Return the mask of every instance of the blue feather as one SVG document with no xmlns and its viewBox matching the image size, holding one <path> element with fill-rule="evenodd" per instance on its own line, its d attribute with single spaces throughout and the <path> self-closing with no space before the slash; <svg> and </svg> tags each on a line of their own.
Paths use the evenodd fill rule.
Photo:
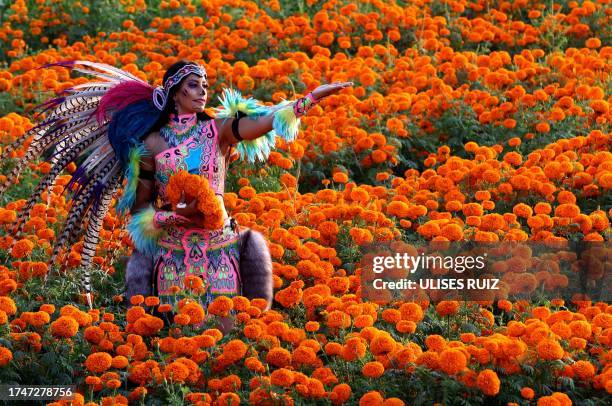
<svg viewBox="0 0 612 406">
<path fill-rule="evenodd" d="M 108 138 L 121 165 L 124 170 L 129 158 L 130 149 L 140 143 L 141 139 L 149 133 L 161 115 L 161 111 L 156 108 L 151 101 L 146 100 L 141 102 L 133 103 L 122 109 L 114 113 L 108 129 Z"/>
</svg>

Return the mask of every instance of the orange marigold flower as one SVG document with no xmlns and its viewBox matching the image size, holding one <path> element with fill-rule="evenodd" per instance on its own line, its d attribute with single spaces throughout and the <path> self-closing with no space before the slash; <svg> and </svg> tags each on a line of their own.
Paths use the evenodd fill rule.
<svg viewBox="0 0 612 406">
<path fill-rule="evenodd" d="M 366 352 L 366 347 L 362 339 L 358 337 L 353 337 L 345 341 L 347 342 L 341 348 L 339 353 L 345 361 L 352 361 L 363 358 Z M 325 347 L 327 353 L 331 355 L 336 353 L 336 347 L 332 347 L 332 345 L 337 343 L 331 343 L 330 345 Z"/>
<path fill-rule="evenodd" d="M 97 352 L 88 356 L 85 362 L 85 366 L 90 372 L 97 373 L 101 373 L 107 370 L 111 367 L 112 363 L 112 356 L 105 352 Z"/>
<path fill-rule="evenodd" d="M 534 398 L 535 394 L 534 390 L 531 388 L 527 387 L 523 387 L 520 392 L 522 397 L 525 399 L 530 400 Z"/>
<path fill-rule="evenodd" d="M 10 297 L 4 296 L 0 296 L 0 311 L 1 311 L 8 315 L 12 315 L 16 314 L 17 310 L 17 308 L 15 302 Z"/>
<path fill-rule="evenodd" d="M 34 243 L 32 241 L 25 239 L 21 239 L 15 243 L 11 252 L 11 256 L 16 259 L 20 259 L 26 257 L 30 255 L 34 247 Z"/>
<path fill-rule="evenodd" d="M 222 317 L 228 316 L 230 311 L 233 309 L 233 301 L 229 297 L 225 296 L 219 296 L 210 303 L 208 307 L 208 313 Z"/>
<path fill-rule="evenodd" d="M 286 387 L 290 387 L 294 382 L 294 373 L 286 368 L 280 368 L 280 369 L 273 371 L 270 376 L 272 384 L 277 386 Z"/>
<path fill-rule="evenodd" d="M 100 342 L 104 337 L 105 333 L 100 327 L 96 326 L 90 326 L 85 329 L 84 334 L 85 339 L 89 342 L 93 344 L 99 344 Z"/>
<path fill-rule="evenodd" d="M 302 299 L 303 295 L 302 287 L 304 286 L 304 282 L 302 280 L 293 282 L 286 288 L 279 291 L 275 294 L 275 300 L 280 303 L 283 307 L 288 308 L 293 307 L 300 303 Z"/>
<path fill-rule="evenodd" d="M 173 320 L 176 324 L 185 326 L 190 324 L 190 316 L 186 314 L 178 314 L 174 316 Z"/>
<path fill-rule="evenodd" d="M 50 325 L 52 335 L 56 337 L 68 338 L 72 337 L 77 334 L 79 328 L 79 324 L 73 317 L 69 316 L 61 316 Z"/>
<path fill-rule="evenodd" d="M 455 349 L 446 349 L 441 352 L 439 357 L 440 367 L 443 371 L 449 375 L 453 375 L 464 370 L 467 366 L 467 359 L 465 355 L 462 351 Z"/>
<path fill-rule="evenodd" d="M 319 330 L 320 326 L 320 325 L 318 322 L 314 321 L 307 321 L 305 325 L 305 330 L 309 332 L 315 332 Z"/>
<path fill-rule="evenodd" d="M 359 406 L 375 406 L 382 405 L 384 401 L 384 399 L 381 394 L 377 391 L 370 391 L 365 394 L 360 398 L 359 402 Z"/>
<path fill-rule="evenodd" d="M 171 306 L 173 305 L 169 304 L 165 303 L 166 304 L 161 304 L 159 305 L 157 310 L 161 313 L 166 313 L 171 311 L 173 307 Z"/>
<path fill-rule="evenodd" d="M 457 313 L 457 312 L 459 308 L 459 303 L 456 301 L 442 301 L 436 306 L 436 310 L 440 316 L 444 316 L 451 315 Z"/>
<path fill-rule="evenodd" d="M 570 321 L 569 326 L 573 336 L 578 338 L 589 339 L 592 334 L 592 330 L 591 326 L 588 321 L 582 320 L 575 320 L 571 322 Z"/>
<path fill-rule="evenodd" d="M 519 166 L 522 162 L 522 156 L 518 153 L 513 151 L 508 153 L 503 157 L 504 161 L 514 166 Z"/>
<path fill-rule="evenodd" d="M 508 140 L 508 144 L 509 146 L 514 148 L 520 146 L 521 144 L 521 139 L 517 137 L 514 137 Z"/>
<path fill-rule="evenodd" d="M 0 281 L 0 296 L 7 296 L 11 293 L 15 291 L 17 288 L 17 283 L 15 280 L 11 279 L 7 279 Z"/>
<path fill-rule="evenodd" d="M 189 376 L 190 372 L 188 367 L 184 364 L 178 361 L 174 361 L 166 366 L 164 371 L 164 375 L 166 379 L 172 382 L 180 383 L 184 383 Z"/>
<path fill-rule="evenodd" d="M 9 349 L 2 346 L 0 346 L 0 367 L 3 367 L 9 364 L 13 358 L 13 354 L 12 353 Z"/>
<path fill-rule="evenodd" d="M 580 214 L 580 209 L 577 205 L 573 204 L 561 204 L 555 208 L 555 216 L 560 217 L 565 217 L 572 218 L 572 219 L 576 217 Z"/>
<path fill-rule="evenodd" d="M 135 295 L 130 298 L 130 302 L 131 304 L 136 306 L 142 304 L 144 301 L 144 296 L 142 295 Z"/>
<path fill-rule="evenodd" d="M 418 355 L 417 359 L 414 361 L 418 365 L 423 365 L 430 369 L 434 370 L 439 368 L 439 354 L 434 351 L 427 351 Z"/>
<path fill-rule="evenodd" d="M 271 349 L 268 353 L 266 357 L 266 362 L 274 366 L 281 367 L 285 367 L 291 363 L 291 353 L 287 350 L 280 347 L 276 347 Z"/>
<path fill-rule="evenodd" d="M 247 345 L 242 341 L 237 339 L 235 339 L 228 342 L 224 347 L 223 352 L 224 356 L 228 359 L 228 361 L 234 362 L 238 360 L 243 358 L 246 354 L 248 349 Z"/>
<path fill-rule="evenodd" d="M 571 406 L 572 402 L 570 398 L 566 394 L 558 392 L 554 392 L 551 396 L 544 396 L 538 399 L 537 406 Z"/>
<path fill-rule="evenodd" d="M 377 378 L 383 375 L 385 368 L 382 363 L 375 361 L 371 362 L 369 362 L 364 365 L 362 369 L 362 374 L 366 377 L 373 378 Z"/>
<path fill-rule="evenodd" d="M 127 367 L 129 363 L 129 361 L 127 357 L 120 355 L 118 355 L 112 358 L 112 367 L 118 369 L 123 369 Z"/>
<path fill-rule="evenodd" d="M 555 340 L 549 339 L 544 339 L 537 344 L 536 349 L 538 355 L 541 359 L 546 360 L 557 360 L 562 358 L 564 354 L 564 351 L 560 344 Z"/>
<path fill-rule="evenodd" d="M 111 379 L 106 382 L 106 387 L 110 389 L 117 389 L 121 387 L 121 381 L 118 379 Z"/>
<path fill-rule="evenodd" d="M 517 215 L 516 216 L 520 217 L 527 218 L 531 217 L 533 213 L 532 208 L 526 204 L 522 203 L 517 203 L 513 208 L 513 213 Z"/>
<path fill-rule="evenodd" d="M 244 327 L 243 332 L 245 336 L 246 337 L 250 339 L 255 339 L 261 336 L 262 334 L 262 329 L 259 325 L 253 324 L 251 324 Z"/>
<path fill-rule="evenodd" d="M 196 325 L 200 323 L 204 320 L 205 316 L 205 311 L 199 303 L 194 301 L 190 301 L 182 306 L 179 311 L 180 314 L 188 315 L 190 320 L 189 321 L 189 325 Z"/>
<path fill-rule="evenodd" d="M 222 393 L 217 399 L 217 404 L 220 406 L 232 406 L 239 405 L 240 403 L 240 397 L 236 393 L 230 392 L 225 392 L 227 393 Z"/>
<path fill-rule="evenodd" d="M 494 396 L 498 394 L 500 389 L 500 381 L 495 371 L 489 369 L 485 369 L 478 374 L 477 381 L 477 385 L 480 390 L 485 394 L 489 396 Z"/>
<path fill-rule="evenodd" d="M 160 300 L 159 297 L 155 296 L 150 296 L 145 299 L 144 304 L 147 306 L 157 306 L 160 304 Z"/>
<path fill-rule="evenodd" d="M 394 339 L 387 333 L 383 333 L 381 332 L 371 341 L 370 346 L 370 350 L 373 355 L 381 355 L 386 354 L 392 352 L 395 348 L 396 343 Z"/>
<path fill-rule="evenodd" d="M 596 370 L 593 364 L 588 361 L 582 360 L 576 362 L 571 366 L 574 373 L 577 377 L 584 381 L 589 381 L 596 375 Z"/>
<path fill-rule="evenodd" d="M 435 334 L 437 335 L 430 335 L 426 338 L 425 343 L 428 348 L 432 350 L 437 351 L 439 352 L 443 350 L 446 345 L 446 340 L 442 336 Z"/>
<path fill-rule="evenodd" d="M 344 404 L 350 397 L 352 393 L 351 387 L 347 383 L 343 383 L 335 386 L 332 390 L 330 395 L 330 399 L 334 405 Z"/>
<path fill-rule="evenodd" d="M 586 47 L 589 48 L 593 49 L 598 48 L 601 46 L 601 41 L 600 39 L 595 37 L 590 37 L 592 38 L 587 39 L 585 43 Z"/>
<path fill-rule="evenodd" d="M 347 183 L 348 181 L 348 176 L 346 173 L 338 171 L 334 173 L 332 178 L 334 182 L 341 183 Z"/>
<path fill-rule="evenodd" d="M 310 347 L 303 345 L 301 345 L 293 351 L 292 355 L 292 359 L 299 364 L 313 365 L 317 362 L 317 357 L 315 351 Z"/>
<path fill-rule="evenodd" d="M 400 306 L 399 310 L 401 314 L 402 319 L 405 320 L 412 321 L 416 323 L 420 322 L 424 317 L 423 309 L 420 305 L 416 303 L 411 302 L 409 303 L 405 303 Z"/>
<path fill-rule="evenodd" d="M 342 329 L 350 327 L 351 323 L 351 319 L 349 315 L 342 311 L 338 310 L 334 310 L 328 314 L 327 319 L 327 326 L 334 328 L 340 328 Z"/>
<path fill-rule="evenodd" d="M 244 363 L 245 367 L 251 371 L 261 373 L 265 372 L 266 369 L 261 361 L 256 357 L 249 357 L 245 359 Z"/>
<path fill-rule="evenodd" d="M 543 133 L 547 133 L 550 132 L 550 127 L 548 123 L 544 122 L 539 122 L 536 126 L 535 128 L 537 132 Z"/>
</svg>

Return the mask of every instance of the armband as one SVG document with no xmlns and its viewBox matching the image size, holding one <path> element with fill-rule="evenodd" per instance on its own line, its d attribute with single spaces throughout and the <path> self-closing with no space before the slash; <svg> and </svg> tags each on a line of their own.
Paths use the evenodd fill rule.
<svg viewBox="0 0 612 406">
<path fill-rule="evenodd" d="M 246 116 L 246 114 L 241 111 L 237 111 L 237 118 L 233 120 L 232 125 L 232 132 L 235 138 L 239 141 L 244 141 L 243 137 L 239 134 L 239 122 L 241 118 Z"/>
</svg>

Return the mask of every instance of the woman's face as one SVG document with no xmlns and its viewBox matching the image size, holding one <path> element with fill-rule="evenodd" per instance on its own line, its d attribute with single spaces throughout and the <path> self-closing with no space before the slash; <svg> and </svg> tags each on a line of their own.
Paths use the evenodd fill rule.
<svg viewBox="0 0 612 406">
<path fill-rule="evenodd" d="M 195 113 L 204 112 L 208 94 L 208 80 L 193 73 L 186 77 L 179 86 L 174 96 L 174 100 L 179 114 Z"/>
</svg>

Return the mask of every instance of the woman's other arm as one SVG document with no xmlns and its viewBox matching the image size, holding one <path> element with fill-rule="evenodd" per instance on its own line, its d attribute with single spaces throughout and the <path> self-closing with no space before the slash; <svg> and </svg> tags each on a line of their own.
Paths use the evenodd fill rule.
<svg viewBox="0 0 612 406">
<path fill-rule="evenodd" d="M 161 228 L 172 225 L 181 224 L 188 224 L 193 221 L 188 217 L 192 214 L 189 209 L 183 212 L 158 210 L 153 207 L 156 196 L 154 176 L 155 170 L 155 162 L 153 153 L 148 153 L 141 157 L 140 164 L 140 174 L 137 187 L 135 200 L 131 210 L 132 216 L 136 215 L 145 216 L 145 211 L 149 214 L 145 217 L 150 217 L 151 225 L 155 228 Z M 144 141 L 147 151 L 157 151 L 159 149 L 156 143 L 155 133 L 151 133 Z"/>
<path fill-rule="evenodd" d="M 238 133 L 243 140 L 254 140 L 266 134 L 272 130 L 275 116 L 272 113 L 267 115 L 258 117 L 250 117 L 246 116 L 239 120 L 237 126 Z M 346 87 L 352 86 L 353 82 L 336 82 L 331 84 L 321 85 L 311 93 L 316 103 L 325 97 L 338 92 Z M 217 122 L 221 137 L 229 144 L 235 144 L 241 141 L 234 136 L 232 127 L 233 123 L 236 119 L 222 119 Z M 296 111 L 298 117 L 306 112 L 312 105 L 306 96 L 297 100 L 293 103 L 294 111 Z M 271 111 L 273 112 L 283 107 L 278 105 L 273 107 Z M 302 111 L 306 105 L 306 111 Z"/>
</svg>

